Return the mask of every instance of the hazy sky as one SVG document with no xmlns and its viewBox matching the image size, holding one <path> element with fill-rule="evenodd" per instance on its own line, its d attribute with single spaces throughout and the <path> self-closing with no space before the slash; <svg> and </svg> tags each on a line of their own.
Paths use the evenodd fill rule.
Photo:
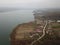
<svg viewBox="0 0 60 45">
<path fill-rule="evenodd" d="M 60 0 L 0 0 L 0 7 L 7 7 L 5 6 L 12 7 L 18 7 L 31 8 L 36 8 L 49 7 L 60 7 Z"/>
</svg>

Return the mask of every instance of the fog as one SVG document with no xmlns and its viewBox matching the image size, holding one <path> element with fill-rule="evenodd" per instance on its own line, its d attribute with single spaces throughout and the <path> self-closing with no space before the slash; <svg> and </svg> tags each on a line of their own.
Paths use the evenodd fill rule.
<svg viewBox="0 0 60 45">
<path fill-rule="evenodd" d="M 0 7 L 4 7 L 8 8 L 6 7 L 13 8 L 17 8 L 28 9 L 32 9 L 45 8 L 60 8 L 60 0 L 0 0 Z"/>
<path fill-rule="evenodd" d="M 0 40 L 1 38 L 0 44 L 3 45 L 9 45 L 9 35 L 18 24 L 24 23 L 32 21 L 34 21 L 34 17 L 32 11 L 33 13 L 33 10 L 47 8 L 60 8 L 60 0 L 0 0 L 0 33 L 1 37 Z"/>
</svg>

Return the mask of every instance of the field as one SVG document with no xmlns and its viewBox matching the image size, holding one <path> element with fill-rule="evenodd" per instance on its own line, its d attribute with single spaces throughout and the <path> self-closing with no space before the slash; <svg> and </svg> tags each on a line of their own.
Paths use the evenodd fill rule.
<svg viewBox="0 0 60 45">
<path fill-rule="evenodd" d="M 33 22 L 28 22 L 30 23 L 26 23 L 18 25 L 13 31 L 10 36 L 11 40 L 11 45 L 31 45 L 32 42 L 38 38 L 40 37 L 36 35 L 35 36 L 31 38 L 30 36 L 35 33 L 34 32 L 34 31 L 36 27 L 35 28 L 36 24 Z M 52 32 L 47 34 L 47 32 L 45 35 L 42 39 L 34 43 L 33 45 L 56 45 L 60 44 L 60 23 L 51 23 L 50 26 L 51 24 L 51 28 Z M 48 28 L 48 26 L 46 27 Z M 47 29 L 47 30 L 48 30 L 49 29 Z M 39 32 L 39 34 L 40 34 L 40 33 Z M 51 35 L 50 36 L 50 34 L 51 34 Z"/>
</svg>

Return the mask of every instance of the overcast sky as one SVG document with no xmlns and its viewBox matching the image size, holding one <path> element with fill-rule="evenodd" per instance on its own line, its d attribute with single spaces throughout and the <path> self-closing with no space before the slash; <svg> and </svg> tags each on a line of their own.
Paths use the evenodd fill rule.
<svg viewBox="0 0 60 45">
<path fill-rule="evenodd" d="M 52 7 L 56 7 L 60 8 L 60 0 L 0 0 L 0 7 L 17 7 L 30 8 L 39 8 Z"/>
</svg>

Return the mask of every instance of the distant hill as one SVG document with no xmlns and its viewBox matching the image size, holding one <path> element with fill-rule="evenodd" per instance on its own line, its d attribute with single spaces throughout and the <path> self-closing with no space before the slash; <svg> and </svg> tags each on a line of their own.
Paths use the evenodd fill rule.
<svg viewBox="0 0 60 45">
<path fill-rule="evenodd" d="M 5 12 L 13 11 L 17 10 L 21 10 L 17 8 L 13 8 L 3 7 L 1 8 L 0 9 L 0 13 Z"/>
</svg>

